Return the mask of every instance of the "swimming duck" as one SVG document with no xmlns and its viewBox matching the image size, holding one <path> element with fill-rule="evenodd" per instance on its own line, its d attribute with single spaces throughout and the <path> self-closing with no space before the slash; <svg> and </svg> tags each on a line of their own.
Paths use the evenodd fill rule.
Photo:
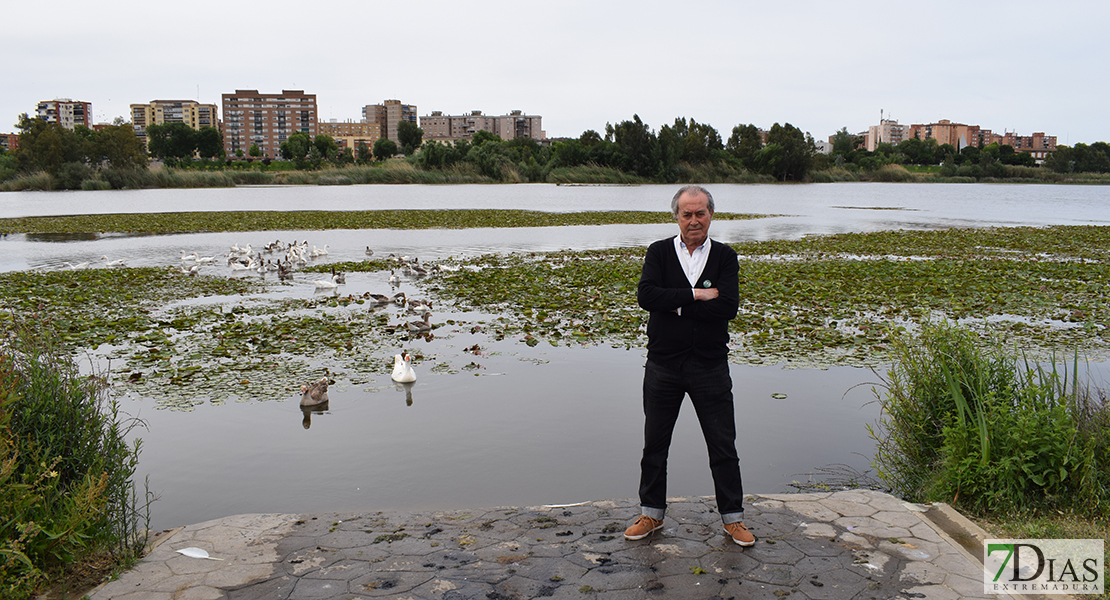
<svg viewBox="0 0 1110 600">
<path fill-rule="evenodd" d="M 329 398 L 327 392 L 329 382 L 326 376 L 317 381 L 301 387 L 302 395 L 300 406 L 304 407 L 309 406 L 316 406 L 329 403 Z"/>
<path fill-rule="evenodd" d="M 105 267 L 122 267 L 126 265 L 125 259 L 109 260 L 107 256 L 102 256 L 101 260 L 105 261 Z"/>
<path fill-rule="evenodd" d="M 424 312 L 422 321 L 411 321 L 407 323 L 407 330 L 418 333 L 425 333 L 431 331 L 433 327 L 429 320 L 433 315 L 429 312 Z"/>
<path fill-rule="evenodd" d="M 317 290 L 335 290 L 339 286 L 333 275 L 333 277 L 329 280 L 316 280 L 312 282 L 315 286 Z"/>
<path fill-rule="evenodd" d="M 391 378 L 395 381 L 401 383 L 406 383 L 416 381 L 416 375 L 411 365 L 411 356 L 407 353 L 403 355 L 399 354 L 394 356 L 394 369 Z"/>
</svg>

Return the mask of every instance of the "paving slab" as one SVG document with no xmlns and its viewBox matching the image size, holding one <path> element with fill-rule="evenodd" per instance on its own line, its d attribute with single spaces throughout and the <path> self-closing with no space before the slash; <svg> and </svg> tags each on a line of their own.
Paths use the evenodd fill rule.
<svg viewBox="0 0 1110 600">
<path fill-rule="evenodd" d="M 999 598 L 982 592 L 981 568 L 967 542 L 974 534 L 949 532 L 928 517 L 934 507 L 909 504 L 879 491 L 855 490 L 834 493 L 757 495 L 747 497 L 745 522 L 758 539 L 752 548 L 737 547 L 723 532 L 713 497 L 670 498 L 664 528 L 644 540 L 629 542 L 621 534 L 640 512 L 635 500 L 605 500 L 568 506 L 498 507 L 478 510 L 421 512 L 371 511 L 349 513 L 237 515 L 168 531 L 136 567 L 90 593 L 91 600 L 181 600 L 191 598 L 218 600 L 339 600 L 381 598 L 416 600 L 511 600 L 531 598 L 626 599 L 704 598 L 914 599 Z M 187 547 L 202 548 L 215 560 L 193 558 L 176 552 Z M 946 527 L 957 520 L 950 508 L 942 507 Z"/>
</svg>

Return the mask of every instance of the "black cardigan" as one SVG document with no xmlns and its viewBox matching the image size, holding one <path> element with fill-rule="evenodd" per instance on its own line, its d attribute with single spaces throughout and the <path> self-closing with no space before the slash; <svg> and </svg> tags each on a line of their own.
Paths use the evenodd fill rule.
<svg viewBox="0 0 1110 600">
<path fill-rule="evenodd" d="M 706 265 L 697 279 L 697 285 L 703 288 L 705 280 L 718 289 L 719 297 L 708 301 L 695 301 L 690 284 L 677 257 L 673 237 L 652 243 L 648 249 L 638 287 L 638 302 L 641 308 L 651 311 L 647 327 L 648 339 L 648 359 L 658 364 L 675 369 L 679 369 L 687 357 L 693 355 L 709 363 L 727 360 L 729 339 L 728 322 L 737 315 L 739 303 L 737 253 L 726 244 L 711 240 L 711 246 Z M 681 317 L 673 311 L 682 307 Z"/>
</svg>

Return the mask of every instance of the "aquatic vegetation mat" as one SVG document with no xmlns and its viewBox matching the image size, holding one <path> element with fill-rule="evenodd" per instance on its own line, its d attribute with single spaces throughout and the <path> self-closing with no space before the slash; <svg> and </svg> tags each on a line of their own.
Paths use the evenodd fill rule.
<svg viewBox="0 0 1110 600">
<path fill-rule="evenodd" d="M 673 222 L 673 215 L 667 212 L 609 211 L 558 213 L 520 210 L 465 209 L 461 210 L 298 211 L 294 212 L 266 211 L 200 212 L 86 215 L 10 218 L 0 219 L 0 234 L 13 233 L 123 233 L 168 234 L 237 231 L 359 229 L 424 229 L 435 228 L 454 229 L 496 227 L 537 227 L 579 225 L 633 224 L 653 224 Z M 721 212 L 714 215 L 717 220 L 751 219 L 763 216 Z"/>
<path fill-rule="evenodd" d="M 404 347 L 428 373 L 480 375 L 486 343 L 511 340 L 521 344 L 521 360 L 531 360 L 527 346 L 601 344 L 642 349 L 647 315 L 636 304 L 636 290 L 645 248 L 492 255 L 440 261 L 426 278 L 405 278 L 408 297 L 426 296 L 434 305 L 433 332 L 417 335 L 405 325 L 416 318 L 399 306 L 378 304 L 368 295 L 318 295 L 308 298 L 288 298 L 287 283 L 250 279 L 188 276 L 167 268 L 0 273 L 0 330 L 31 313 L 43 310 L 53 315 L 59 340 L 74 352 L 85 352 L 109 363 L 115 386 L 170 408 L 187 411 L 199 403 L 298 398 L 300 385 L 322 375 L 368 389 L 388 384 L 393 354 Z M 800 366 L 871 365 L 889 362 L 892 335 L 930 321 L 947 320 L 1033 353 L 1076 350 L 1093 357 L 1110 355 L 1110 227 L 1052 227 L 867 233 L 739 244 L 741 307 L 731 325 L 734 362 L 785 363 Z M 382 280 L 397 262 L 377 259 L 316 266 L 306 270 L 338 270 Z M 450 339 L 455 350 L 415 345 L 423 339 Z"/>
</svg>

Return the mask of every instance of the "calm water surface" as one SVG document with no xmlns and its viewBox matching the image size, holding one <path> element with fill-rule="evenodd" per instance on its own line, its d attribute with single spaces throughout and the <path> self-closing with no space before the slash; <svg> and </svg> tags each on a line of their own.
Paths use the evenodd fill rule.
<svg viewBox="0 0 1110 600">
<path fill-rule="evenodd" d="M 202 407 L 191 413 L 157 411 L 149 399 L 125 397 L 124 410 L 147 421 L 139 474 L 161 498 L 153 507 L 153 527 L 164 528 L 238 513 L 397 509 L 447 509 L 504 505 L 558 504 L 636 495 L 642 428 L 641 396 L 643 349 L 530 347 L 508 340 L 495 343 L 467 333 L 437 331 L 437 338 L 421 349 L 427 355 L 457 355 L 475 342 L 490 352 L 477 371 L 435 375 L 418 366 L 418 381 L 407 389 L 393 385 L 385 369 L 370 384 L 355 386 L 341 380 L 330 390 L 331 406 L 305 429 L 297 395 Z M 1110 188 L 1099 186 L 883 184 L 831 184 L 823 185 L 711 185 L 719 211 L 780 215 L 751 221 L 713 223 L 712 236 L 725 242 L 797 238 L 805 235 L 900 229 L 1110 223 Z M 548 211 L 617 210 L 665 211 L 675 186 L 453 185 L 449 186 L 256 187 L 207 190 L 160 190 L 0 194 L 0 217 L 102 213 L 237 210 L 315 210 L 513 208 Z M 484 253 L 639 246 L 675 233 L 675 225 L 611 226 L 512 229 L 245 232 L 157 236 L 5 236 L 0 239 L 0 270 L 59 269 L 63 263 L 125 258 L 130 266 L 177 265 L 181 251 L 222 255 L 230 245 L 299 239 L 330 248 L 330 261 L 363 259 L 365 247 L 428 259 Z M 866 471 L 874 448 L 865 428 L 879 417 L 872 384 L 880 378 L 869 370 L 846 367 L 818 370 L 733 365 L 739 435 L 737 442 L 746 491 L 781 492 L 817 468 L 838 463 Z M 687 406 L 679 420 L 671 453 L 670 495 L 713 494 L 707 456 L 693 411 Z M 277 294 L 309 296 L 313 286 L 300 279 Z M 232 273 L 224 267 L 212 267 L 209 273 Z"/>
</svg>

